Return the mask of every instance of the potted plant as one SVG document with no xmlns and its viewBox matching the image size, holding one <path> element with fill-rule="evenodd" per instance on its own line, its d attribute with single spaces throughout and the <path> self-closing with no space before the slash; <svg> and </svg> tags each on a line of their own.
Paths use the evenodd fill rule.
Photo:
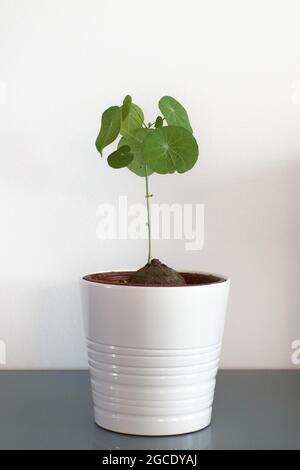
<svg viewBox="0 0 300 470">
<path fill-rule="evenodd" d="M 146 193 L 148 237 L 148 257 L 146 265 L 136 272 L 124 271 L 103 272 L 85 275 L 81 281 L 81 288 L 95 418 L 96 423 L 104 428 L 122 433 L 148 435 L 168 435 L 186 433 L 202 429 L 210 423 L 216 375 L 218 366 L 229 286 L 229 280 L 223 276 L 198 272 L 179 272 L 152 258 L 149 177 L 153 173 L 164 174 L 177 172 L 184 173 L 194 166 L 198 157 L 198 148 L 185 108 L 171 96 L 164 96 L 159 102 L 160 114 L 153 123 L 145 124 L 142 109 L 133 103 L 130 96 L 126 96 L 121 106 L 110 107 L 102 114 L 101 127 L 95 145 L 102 157 L 103 149 L 121 135 L 117 148 L 106 160 L 113 169 L 126 168 L 145 179 Z"/>
</svg>

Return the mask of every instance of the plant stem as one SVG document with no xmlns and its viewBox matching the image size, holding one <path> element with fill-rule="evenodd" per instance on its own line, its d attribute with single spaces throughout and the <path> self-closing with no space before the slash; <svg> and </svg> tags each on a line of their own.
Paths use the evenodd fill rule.
<svg viewBox="0 0 300 470">
<path fill-rule="evenodd" d="M 147 210 L 147 218 L 148 238 L 148 259 L 147 264 L 150 265 L 151 261 L 151 220 L 150 205 L 149 198 L 153 196 L 149 194 L 149 189 L 148 176 L 147 165 L 145 165 L 145 170 L 146 176 L 145 174 L 146 184 L 146 192 Z"/>
</svg>

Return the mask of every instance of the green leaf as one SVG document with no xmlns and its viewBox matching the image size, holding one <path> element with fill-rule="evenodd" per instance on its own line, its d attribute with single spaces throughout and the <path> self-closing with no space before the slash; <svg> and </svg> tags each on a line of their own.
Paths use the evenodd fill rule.
<svg viewBox="0 0 300 470">
<path fill-rule="evenodd" d="M 159 115 L 156 119 L 155 124 L 155 128 L 159 128 L 163 127 L 163 118 L 160 116 Z"/>
<path fill-rule="evenodd" d="M 196 162 L 198 157 L 198 146 L 196 141 L 192 134 L 184 128 L 176 126 L 168 126 L 153 130 L 145 139 L 142 149 L 142 153 L 145 161 L 156 172 L 160 174 L 172 173 L 176 171 L 180 173 L 184 173 L 192 168 Z"/>
<path fill-rule="evenodd" d="M 119 148 L 122 146 L 127 145 L 130 147 L 130 151 L 133 155 L 133 161 L 128 165 L 128 169 L 137 175 L 142 177 L 146 176 L 146 171 L 144 158 L 142 152 L 142 146 L 145 139 L 147 135 L 148 135 L 154 131 L 153 129 L 140 128 L 133 131 L 132 133 L 122 137 L 119 143 Z M 147 171 L 148 176 L 153 173 L 153 170 L 148 166 Z"/>
<path fill-rule="evenodd" d="M 125 167 L 133 160 L 133 155 L 130 151 L 130 147 L 126 145 L 120 147 L 115 151 L 111 154 L 109 156 L 107 160 L 109 165 L 110 166 L 115 169 L 117 169 Z"/>
<path fill-rule="evenodd" d="M 132 100 L 131 96 L 130 95 L 126 95 L 123 101 L 122 107 L 121 108 L 122 116 L 122 120 L 125 120 L 129 113 L 131 108 Z"/>
<path fill-rule="evenodd" d="M 144 121 L 144 117 L 143 112 L 140 107 L 133 103 L 131 103 L 130 109 L 128 114 L 126 118 L 122 121 L 120 133 L 123 135 L 127 135 L 132 133 L 135 129 L 143 127 L 142 126 Z"/>
<path fill-rule="evenodd" d="M 102 152 L 104 148 L 115 140 L 118 135 L 120 131 L 121 123 L 121 114 L 119 106 L 114 106 L 109 108 L 102 114 L 100 131 L 96 140 L 96 147 L 102 157 Z"/>
<path fill-rule="evenodd" d="M 163 96 L 159 102 L 159 108 L 166 120 L 169 126 L 177 126 L 182 127 L 192 133 L 193 131 L 190 125 L 189 120 L 187 113 L 185 109 L 178 101 L 173 98 L 169 96 Z"/>
</svg>

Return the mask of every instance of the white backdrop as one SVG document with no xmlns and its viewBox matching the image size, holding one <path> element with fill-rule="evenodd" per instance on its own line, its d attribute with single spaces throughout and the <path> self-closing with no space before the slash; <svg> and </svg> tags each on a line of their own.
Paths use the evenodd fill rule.
<svg viewBox="0 0 300 470">
<path fill-rule="evenodd" d="M 174 96 L 187 107 L 200 147 L 200 162 L 189 174 L 151 177 L 151 186 L 156 202 L 201 203 L 205 204 L 205 243 L 202 251 L 186 251 L 182 240 L 155 241 L 154 254 L 173 267 L 206 270 L 229 275 L 233 281 L 225 333 L 221 367 L 231 368 L 291 368 L 291 342 L 300 337 L 299 242 L 300 238 L 299 185 L 300 147 L 300 3 L 296 1 L 247 1 L 109 0 L 0 0 L 0 167 L 1 245 L 0 340 L 6 344 L 7 368 L 84 368 L 86 363 L 78 287 L 78 279 L 82 273 L 123 267 L 138 268 L 145 262 L 146 241 L 100 241 L 96 235 L 96 210 L 100 203 L 116 203 L 119 195 L 127 195 L 130 202 L 144 202 L 144 181 L 125 170 L 113 172 L 97 154 L 94 145 L 102 111 L 109 106 L 120 102 L 128 92 L 143 107 L 148 120 L 157 116 L 157 100 L 166 93 Z"/>
</svg>

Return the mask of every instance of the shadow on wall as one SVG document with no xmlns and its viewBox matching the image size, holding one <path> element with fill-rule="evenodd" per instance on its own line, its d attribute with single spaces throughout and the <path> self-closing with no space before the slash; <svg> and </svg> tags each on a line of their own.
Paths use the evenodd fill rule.
<svg viewBox="0 0 300 470">
<path fill-rule="evenodd" d="M 287 167 L 286 176 L 287 191 L 286 198 L 287 227 L 288 231 L 287 256 L 288 264 L 286 272 L 287 296 L 288 294 L 286 316 L 288 318 L 291 313 L 291 319 L 288 330 L 291 342 L 296 339 L 300 340 L 300 278 L 299 274 L 300 258 L 300 171 L 300 162 Z M 299 365 L 292 366 L 299 369 Z M 300 155 L 298 159 L 300 160 Z"/>
<path fill-rule="evenodd" d="M 1 304 L 6 306 L 6 315 L 0 320 L 1 334 L 6 343 L 7 357 L 6 369 L 87 369 L 87 361 L 79 292 L 78 282 L 62 284 L 55 286 L 40 282 L 17 281 L 13 283 L 7 283 L 1 292 L 0 299 Z"/>
<path fill-rule="evenodd" d="M 299 208 L 300 194 L 300 165 L 295 158 L 284 164 L 272 162 L 273 167 L 257 169 L 249 168 L 237 169 L 231 172 L 217 171 L 214 179 L 203 177 L 189 186 L 186 198 L 195 202 L 205 203 L 205 238 L 204 249 L 200 252 L 185 253 L 186 258 L 192 268 L 228 274 L 232 281 L 227 320 L 226 322 L 221 367 L 230 368 L 280 368 L 293 367 L 291 363 L 291 342 L 300 336 L 300 282 L 298 277 L 300 258 L 299 242 L 300 238 L 300 212 Z"/>
</svg>

